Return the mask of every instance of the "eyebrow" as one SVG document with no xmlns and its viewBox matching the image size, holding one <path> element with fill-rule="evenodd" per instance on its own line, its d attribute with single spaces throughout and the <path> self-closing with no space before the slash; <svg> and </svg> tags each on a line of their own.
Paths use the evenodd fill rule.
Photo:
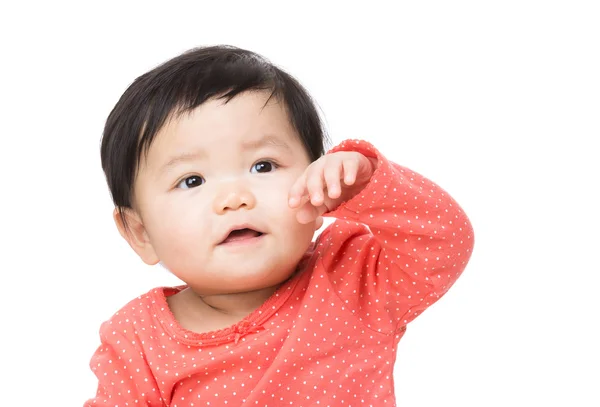
<svg viewBox="0 0 600 407">
<path fill-rule="evenodd" d="M 282 149 L 291 154 L 292 150 L 291 147 L 284 141 L 272 135 L 266 135 L 256 140 L 247 141 L 242 144 L 243 150 L 256 150 L 263 147 L 272 146 L 278 149 Z M 173 157 L 168 160 L 167 163 L 162 166 L 159 173 L 163 173 L 169 170 L 179 164 L 182 163 L 199 160 L 208 156 L 207 152 L 203 149 L 199 149 L 193 152 L 186 152 Z"/>
<path fill-rule="evenodd" d="M 255 150 L 264 147 L 269 146 L 273 146 L 279 149 L 287 150 L 287 152 L 292 152 L 291 147 L 284 141 L 273 135 L 266 135 L 256 140 L 247 141 L 243 143 L 243 148 L 246 150 Z"/>
<path fill-rule="evenodd" d="M 166 172 L 174 167 L 179 164 L 192 161 L 195 161 L 205 157 L 207 155 L 205 151 L 200 149 L 194 152 L 189 152 L 183 153 L 173 157 L 165 164 L 160 168 L 159 174 Z"/>
</svg>

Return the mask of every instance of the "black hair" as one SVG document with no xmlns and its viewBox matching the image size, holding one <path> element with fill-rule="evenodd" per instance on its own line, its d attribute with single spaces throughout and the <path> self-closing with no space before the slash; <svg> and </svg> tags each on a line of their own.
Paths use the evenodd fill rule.
<svg viewBox="0 0 600 407">
<path fill-rule="evenodd" d="M 128 87 L 110 113 L 106 121 L 101 143 L 101 163 L 115 207 L 119 210 L 123 224 L 127 227 L 124 210 L 133 207 L 133 187 L 142 154 L 146 154 L 157 134 L 170 117 L 191 111 L 211 98 L 223 98 L 227 102 L 244 91 L 268 91 L 285 106 L 292 126 L 297 133 L 312 163 L 324 154 L 328 140 L 315 104 L 306 89 L 293 77 L 257 53 L 227 45 L 219 45 L 192 49 L 160 65 L 139 77 Z"/>
</svg>

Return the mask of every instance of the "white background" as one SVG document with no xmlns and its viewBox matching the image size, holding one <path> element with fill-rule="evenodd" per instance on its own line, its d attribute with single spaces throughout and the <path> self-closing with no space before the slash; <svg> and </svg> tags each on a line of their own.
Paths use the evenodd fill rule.
<svg viewBox="0 0 600 407">
<path fill-rule="evenodd" d="M 534 405 L 599 406 L 599 235 L 600 37 L 600 14 L 594 1 L 513 1 L 419 1 L 394 5 L 375 1 L 334 6 L 313 2 L 221 2 L 111 2 L 31 2 L 0 6 L 0 137 L 1 273 L 0 384 L 3 406 L 78 406 L 95 393 L 96 381 L 87 364 L 98 343 L 98 325 L 127 301 L 154 286 L 178 283 L 165 270 L 144 266 L 117 233 L 111 218 L 112 206 L 100 166 L 99 143 L 104 120 L 118 98 L 135 77 L 193 46 L 226 43 L 258 51 L 292 73 L 309 89 L 323 110 L 332 139 L 366 138 L 392 159 L 435 180 L 459 201 L 475 225 L 476 251 L 463 276 L 446 296 L 412 324 L 399 347 L 395 383 L 399 406 L 529 406 Z"/>
</svg>

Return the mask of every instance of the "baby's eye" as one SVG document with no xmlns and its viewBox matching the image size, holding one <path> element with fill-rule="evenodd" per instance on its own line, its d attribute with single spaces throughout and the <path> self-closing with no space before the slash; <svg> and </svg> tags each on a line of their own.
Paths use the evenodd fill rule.
<svg viewBox="0 0 600 407">
<path fill-rule="evenodd" d="M 276 168 L 276 164 L 273 163 L 269 161 L 259 161 L 252 166 L 251 172 L 262 173 L 266 173 L 271 172 Z"/>
<path fill-rule="evenodd" d="M 193 175 L 195 176 L 190 176 L 184 179 L 180 182 L 178 183 L 177 188 L 186 189 L 197 187 L 205 183 L 205 181 L 201 176 Z"/>
</svg>

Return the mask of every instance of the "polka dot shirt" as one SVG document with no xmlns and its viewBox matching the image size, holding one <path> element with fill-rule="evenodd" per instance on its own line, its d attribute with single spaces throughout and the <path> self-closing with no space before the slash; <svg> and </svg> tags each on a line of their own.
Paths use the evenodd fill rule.
<svg viewBox="0 0 600 407">
<path fill-rule="evenodd" d="M 157 288 L 133 300 L 102 325 L 100 330 L 101 344 L 89 363 L 99 382 L 96 397 L 87 401 L 84 406 L 172 406 L 395 406 L 393 371 L 397 346 L 408 324 L 446 293 L 465 268 L 473 248 L 473 229 L 467 217 L 455 201 L 440 187 L 417 173 L 389 161 L 367 142 L 349 139 L 331 151 L 356 151 L 379 160 L 370 182 L 361 193 L 326 215 L 337 218 L 317 239 L 307 256 L 304 271 L 292 277 L 258 309 L 237 324 L 223 330 L 196 334 L 179 326 L 168 307 L 166 299 L 185 287 Z"/>
</svg>

